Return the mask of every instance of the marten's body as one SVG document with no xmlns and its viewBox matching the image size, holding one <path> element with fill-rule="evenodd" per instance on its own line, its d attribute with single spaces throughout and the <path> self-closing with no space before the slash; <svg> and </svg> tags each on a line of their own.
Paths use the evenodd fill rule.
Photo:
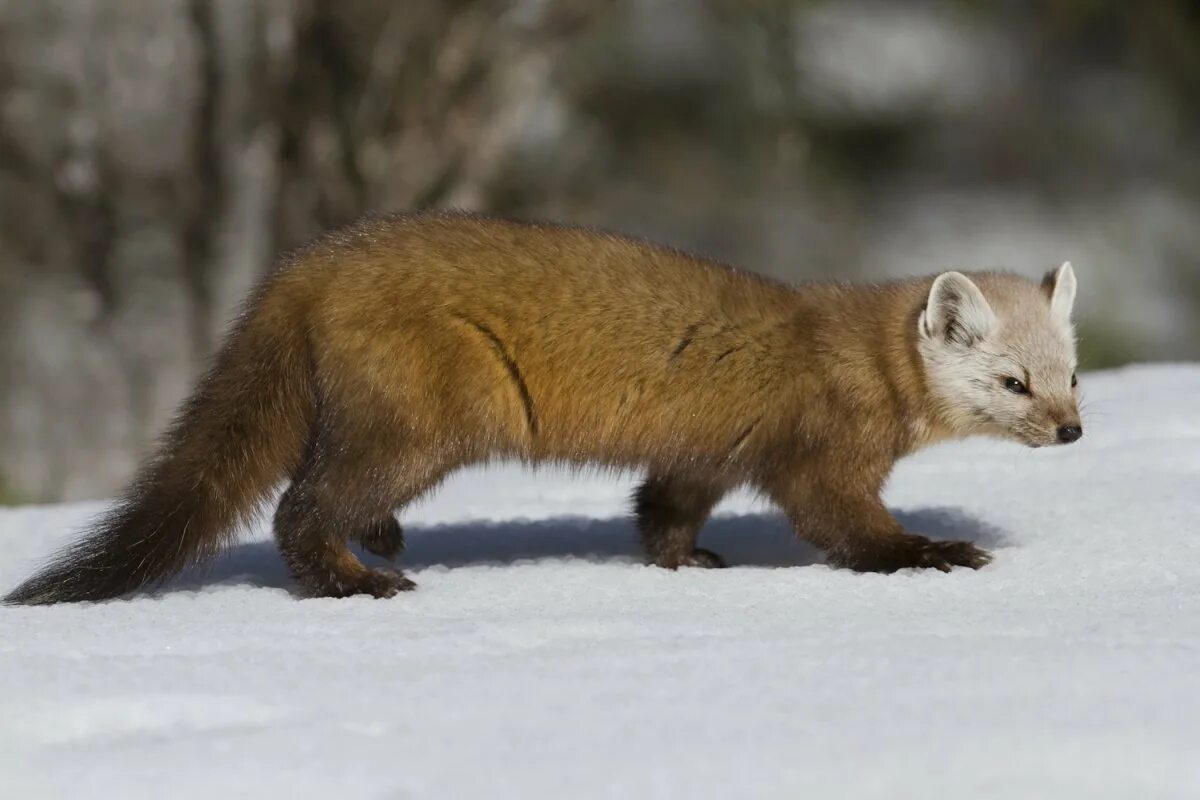
<svg viewBox="0 0 1200 800">
<path fill-rule="evenodd" d="M 93 533 L 8 597 L 9 602 L 38 603 L 109 598 L 155 583 L 191 561 L 216 552 L 280 480 L 291 480 L 274 519 L 280 547 L 302 590 L 311 595 L 392 594 L 413 585 L 397 571 L 365 568 L 346 546 L 350 538 L 387 557 L 403 547 L 394 512 L 464 465 L 498 458 L 612 465 L 649 471 L 635 502 L 649 560 L 665 567 L 720 565 L 716 555 L 695 547 L 697 532 L 720 497 L 737 485 L 751 485 L 781 506 L 801 535 L 826 550 L 832 563 L 860 570 L 890 571 L 906 567 L 982 566 L 988 556 L 967 542 L 933 542 L 902 530 L 878 495 L 895 460 L 933 441 L 978 432 L 1018 435 L 1035 445 L 1043 432 L 1077 420 L 1070 390 L 1045 394 L 1042 407 L 1021 417 L 1030 435 L 977 403 L 958 403 L 934 384 L 954 381 L 953 348 L 978 348 L 989 332 L 1054 340 L 1035 367 L 1060 383 L 1074 366 L 1074 352 L 1059 333 L 1065 281 L 1052 274 L 1042 286 L 1007 275 L 945 276 L 876 286 L 819 285 L 789 287 L 669 249 L 588 230 L 507 222 L 460 214 L 437 214 L 365 221 L 326 237 L 288 260 L 267 279 L 152 462 Z M 1007 326 L 981 327 L 984 307 Z"/>
</svg>

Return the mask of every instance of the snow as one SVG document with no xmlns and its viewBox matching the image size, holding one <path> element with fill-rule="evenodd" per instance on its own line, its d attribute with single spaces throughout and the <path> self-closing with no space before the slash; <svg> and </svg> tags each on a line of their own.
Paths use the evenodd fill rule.
<svg viewBox="0 0 1200 800">
<path fill-rule="evenodd" d="M 666 572 L 639 564 L 624 502 L 635 479 L 497 467 L 458 476 L 423 505 L 404 514 L 409 546 L 406 562 L 420 590 L 389 600 L 297 600 L 263 525 L 205 575 L 187 575 L 156 596 L 92 605 L 0 609 L 0 796 L 125 798 L 746 797 L 1182 798 L 1200 796 L 1200 413 L 1200 366 L 1141 367 L 1084 376 L 1086 437 L 1076 446 L 1032 451 L 999 442 L 975 441 L 935 448 L 900 464 L 886 493 L 889 505 L 915 530 L 977 540 L 997 554 L 985 570 L 864 575 L 830 569 L 754 499 L 740 495 L 725 503 L 701 540 L 731 560 L 730 570 Z M 0 587 L 11 588 L 100 507 L 94 504 L 0 510 Z"/>
</svg>

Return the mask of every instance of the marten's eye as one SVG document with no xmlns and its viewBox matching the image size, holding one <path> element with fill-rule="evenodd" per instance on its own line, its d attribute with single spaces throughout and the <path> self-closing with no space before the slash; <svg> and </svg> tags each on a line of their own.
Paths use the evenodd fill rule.
<svg viewBox="0 0 1200 800">
<path fill-rule="evenodd" d="M 1029 390 L 1023 382 L 1014 377 L 1008 377 L 1004 379 L 1004 385 L 1007 390 L 1015 394 L 1019 394 L 1024 395 L 1029 394 Z"/>
<path fill-rule="evenodd" d="M 1078 385 L 1077 374 L 1073 372 L 1071 378 L 1070 384 L 1073 389 Z"/>
</svg>

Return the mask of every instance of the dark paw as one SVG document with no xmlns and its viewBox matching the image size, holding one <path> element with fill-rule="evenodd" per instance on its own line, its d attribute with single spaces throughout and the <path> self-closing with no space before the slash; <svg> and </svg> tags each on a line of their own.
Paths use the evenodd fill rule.
<svg viewBox="0 0 1200 800">
<path fill-rule="evenodd" d="M 368 595 L 377 598 L 390 598 L 403 591 L 409 591 L 416 588 L 416 584 L 396 569 L 385 568 L 377 569 L 369 569 L 355 562 L 353 566 L 337 572 L 326 572 L 302 574 L 296 576 L 303 595 L 315 598 L 344 598 L 359 595 Z"/>
<path fill-rule="evenodd" d="M 405 543 L 402 528 L 393 516 L 372 525 L 365 529 L 356 537 L 366 551 L 388 560 L 395 560 L 400 553 L 405 549 Z"/>
<path fill-rule="evenodd" d="M 385 569 L 369 569 L 355 587 L 351 594 L 367 594 L 380 599 L 390 598 L 403 591 L 410 591 L 416 588 L 416 584 L 397 570 Z"/>
<path fill-rule="evenodd" d="M 672 570 L 684 567 L 711 568 L 722 568 L 727 566 L 722 558 L 712 551 L 700 548 L 695 548 L 690 555 L 683 556 L 671 555 L 672 556 L 662 555 L 650 559 L 653 565 Z"/>
<path fill-rule="evenodd" d="M 955 567 L 981 568 L 992 561 L 992 555 L 969 542 L 953 541 L 932 541 L 920 536 L 909 536 L 890 543 L 835 556 L 831 559 L 835 564 L 862 572 L 874 572 L 891 573 L 905 568 L 934 569 L 948 573 Z"/>
<path fill-rule="evenodd" d="M 705 568 L 724 568 L 728 565 L 721 557 L 712 551 L 701 548 L 696 548 L 688 559 L 683 562 L 682 566 Z"/>
<path fill-rule="evenodd" d="M 992 560 L 991 554 L 968 542 L 954 541 L 931 541 L 920 549 L 920 563 L 915 566 L 936 569 L 943 572 L 949 572 L 955 567 L 967 567 L 978 570 Z"/>
</svg>

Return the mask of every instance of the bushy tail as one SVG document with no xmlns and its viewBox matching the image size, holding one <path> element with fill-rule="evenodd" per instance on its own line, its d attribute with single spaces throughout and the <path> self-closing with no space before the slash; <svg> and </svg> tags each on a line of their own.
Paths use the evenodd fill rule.
<svg viewBox="0 0 1200 800">
<path fill-rule="evenodd" d="M 64 549 L 40 572 L 5 597 L 4 603 L 29 605 L 104 600 L 157 584 L 194 562 L 213 556 L 231 542 L 240 524 L 252 515 L 259 502 L 300 459 L 311 422 L 313 404 L 309 363 L 301 326 L 287 323 L 263 308 L 251 308 L 169 430 L 156 456 L 147 464 L 114 507 L 94 522 L 82 540 Z"/>
</svg>

